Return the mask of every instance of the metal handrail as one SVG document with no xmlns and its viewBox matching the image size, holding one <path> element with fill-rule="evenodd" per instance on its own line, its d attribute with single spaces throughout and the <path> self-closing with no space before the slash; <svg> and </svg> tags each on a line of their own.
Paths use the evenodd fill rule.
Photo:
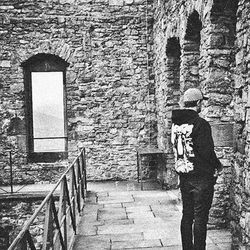
<svg viewBox="0 0 250 250">
<path fill-rule="evenodd" d="M 29 229 L 32 224 L 42 210 L 46 207 L 44 226 L 43 242 L 42 242 L 44 250 L 50 249 L 53 245 L 53 249 L 71 249 L 76 231 L 76 221 L 81 212 L 83 207 L 87 189 L 86 168 L 86 160 L 85 149 L 83 148 L 79 154 L 57 182 L 54 187 L 46 197 L 28 221 L 24 224 L 23 228 L 14 240 L 8 249 L 9 250 L 20 249 L 25 250 L 29 249 L 36 250 L 35 245 Z M 58 211 L 56 208 L 54 198 L 54 194 L 59 185 L 61 185 Z M 70 182 L 67 181 L 67 174 L 71 174 L 70 178 Z"/>
<path fill-rule="evenodd" d="M 9 153 L 9 169 L 5 169 L 5 172 L 9 172 L 10 174 L 10 181 L 9 185 L 2 185 L 4 186 L 0 187 L 0 190 L 7 194 L 9 193 L 14 194 L 12 193 L 17 193 L 26 186 L 29 184 L 19 185 L 23 187 L 21 187 L 17 188 L 19 189 L 14 191 L 14 187 L 13 174 L 16 173 L 21 173 L 25 172 L 26 173 L 34 171 L 37 171 L 37 169 L 29 169 L 28 171 L 26 170 L 20 169 L 16 169 L 13 171 L 14 162 L 12 158 L 13 154 L 17 153 L 15 152 L 17 151 L 10 150 L 5 151 Z M 75 153 L 75 149 L 74 151 L 69 151 L 68 149 L 67 153 L 72 152 L 70 153 Z M 10 191 L 6 191 L 8 190 L 4 189 L 8 187 L 10 187 Z"/>
</svg>

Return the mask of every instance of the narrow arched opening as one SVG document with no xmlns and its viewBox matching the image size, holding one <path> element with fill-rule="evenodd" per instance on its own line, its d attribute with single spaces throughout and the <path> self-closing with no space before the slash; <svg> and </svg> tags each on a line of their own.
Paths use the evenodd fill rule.
<svg viewBox="0 0 250 250">
<path fill-rule="evenodd" d="M 168 83 L 168 87 L 173 90 L 177 92 L 180 88 L 180 55 L 181 55 L 179 39 L 174 37 L 175 38 L 169 38 L 167 43 L 166 50 L 166 68 Z M 175 97 L 175 93 L 173 93 L 174 95 Z"/>
<path fill-rule="evenodd" d="M 195 87 L 199 86 L 199 71 L 200 49 L 200 43 L 201 37 L 200 33 L 202 28 L 202 23 L 200 19 L 199 15 L 197 11 L 193 11 L 189 17 L 188 17 L 186 30 L 184 38 L 184 41 L 182 49 L 182 55 L 181 62 L 182 60 L 181 73 L 181 89 L 182 91 L 190 87 Z"/>
<path fill-rule="evenodd" d="M 22 64 L 24 71 L 24 80 L 26 107 L 27 142 L 28 156 L 28 161 L 33 162 L 52 162 L 61 159 L 66 158 L 68 149 L 67 142 L 67 131 L 66 108 L 66 70 L 68 63 L 59 57 L 54 55 L 46 54 L 39 54 L 30 58 Z"/>
</svg>

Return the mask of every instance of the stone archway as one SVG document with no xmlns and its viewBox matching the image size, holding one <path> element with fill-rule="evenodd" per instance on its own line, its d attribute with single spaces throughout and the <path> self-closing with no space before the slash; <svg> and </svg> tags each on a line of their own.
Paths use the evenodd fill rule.
<svg viewBox="0 0 250 250">
<path fill-rule="evenodd" d="M 195 9 L 189 16 L 187 20 L 187 25 L 183 43 L 182 47 L 182 51 L 181 62 L 182 60 L 181 69 L 181 86 L 180 84 L 181 91 L 183 91 L 190 87 L 195 87 L 199 86 L 199 70 L 200 48 L 200 34 L 202 27 L 202 23 L 198 13 Z"/>
<path fill-rule="evenodd" d="M 170 122 L 171 114 L 172 109 L 178 107 L 179 98 L 180 94 L 180 44 L 178 38 L 174 37 L 167 40 L 166 51 L 166 56 L 164 70 L 164 76 L 160 85 L 158 89 L 157 95 L 157 99 L 158 127 L 158 147 L 165 149 L 165 150 L 171 148 L 169 143 L 167 131 L 169 131 L 171 126 Z"/>
<path fill-rule="evenodd" d="M 177 177 L 173 169 L 173 156 L 172 147 L 170 139 L 171 123 L 171 113 L 173 109 L 179 107 L 180 87 L 180 55 L 181 57 L 180 44 L 178 37 L 172 37 L 167 40 L 165 57 L 164 72 L 163 76 L 162 81 L 157 91 L 157 98 L 158 132 L 158 147 L 164 150 L 166 154 L 166 166 L 164 166 L 163 175 L 164 183 L 168 186 L 175 186 L 177 183 Z"/>
<path fill-rule="evenodd" d="M 64 60 L 68 63 L 74 61 L 74 54 L 77 52 L 71 46 L 63 41 L 53 41 L 45 40 L 37 43 L 37 45 L 34 49 L 32 46 L 28 46 L 24 49 L 25 48 L 18 48 L 16 49 L 17 59 L 18 60 L 20 64 L 28 60 L 32 55 L 43 54 L 50 54 L 59 57 Z"/>
<path fill-rule="evenodd" d="M 169 38 L 167 43 L 166 50 L 166 68 L 168 87 L 172 92 L 171 96 L 167 96 L 167 98 L 166 102 L 168 106 L 178 106 L 179 99 L 180 83 L 180 57 L 181 55 L 180 44 L 179 40 L 175 37 L 171 38 Z"/>
</svg>

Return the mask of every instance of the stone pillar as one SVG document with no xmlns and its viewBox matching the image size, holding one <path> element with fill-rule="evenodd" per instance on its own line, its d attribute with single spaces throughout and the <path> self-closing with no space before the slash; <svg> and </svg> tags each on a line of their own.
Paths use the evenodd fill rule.
<svg viewBox="0 0 250 250">
<path fill-rule="evenodd" d="M 228 1 L 214 1 L 211 11 L 211 17 L 205 20 L 201 41 L 200 79 L 201 83 L 201 89 L 209 96 L 209 100 L 205 102 L 202 110 L 202 114 L 210 123 L 212 127 L 212 132 L 215 144 L 215 150 L 224 168 L 222 173 L 219 177 L 215 186 L 215 192 L 213 206 L 210 213 L 210 223 L 222 227 L 226 227 L 229 225 L 230 193 L 232 170 L 231 162 L 233 162 L 234 152 L 234 144 L 225 142 L 226 135 L 229 130 L 232 136 L 231 141 L 234 140 L 233 118 L 233 108 L 232 104 L 234 88 L 234 82 L 233 77 L 235 65 L 234 52 L 234 48 L 236 17 L 236 9 L 231 6 Z M 223 128 L 220 133 L 218 132 Z"/>
<path fill-rule="evenodd" d="M 171 118 L 172 110 L 178 107 L 179 100 L 180 94 L 180 47 L 179 40 L 175 37 L 174 37 L 167 40 L 166 49 L 163 62 L 161 69 L 160 69 L 162 73 L 161 80 L 158 87 L 156 95 L 157 100 L 158 130 L 158 148 L 163 149 L 166 154 L 165 161 L 166 161 L 166 165 L 163 169 L 161 178 L 166 186 L 175 186 L 177 183 L 177 177 L 173 169 L 174 160 L 173 158 L 172 145 L 170 140 L 171 132 Z"/>
</svg>

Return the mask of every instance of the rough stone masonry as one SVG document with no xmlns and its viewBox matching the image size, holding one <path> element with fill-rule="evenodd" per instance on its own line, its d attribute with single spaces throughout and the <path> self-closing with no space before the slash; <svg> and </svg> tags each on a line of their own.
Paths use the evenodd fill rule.
<svg viewBox="0 0 250 250">
<path fill-rule="evenodd" d="M 219 178 L 216 188 L 214 204 L 211 219 L 217 216 L 217 224 L 230 223 L 233 234 L 234 249 L 249 249 L 249 234 L 250 230 L 249 217 L 250 213 L 249 194 L 249 116 L 249 72 L 249 29 L 250 23 L 249 16 L 250 6 L 249 1 L 199 1 L 191 0 L 189 1 L 162 1 L 154 2 L 154 52 L 155 58 L 154 63 L 156 94 L 156 102 L 158 133 L 158 147 L 167 151 L 168 168 L 173 162 L 169 133 L 170 124 L 171 110 L 179 107 L 179 96 L 186 88 L 191 86 L 200 87 L 210 98 L 203 108 L 202 114 L 211 124 L 217 153 L 224 166 L 223 174 Z M 169 167 L 166 171 L 166 176 L 174 175 Z"/>
<path fill-rule="evenodd" d="M 153 146 L 166 151 L 166 165 L 163 170 L 164 182 L 170 186 L 176 184 L 176 176 L 172 170 L 173 158 L 169 138 L 171 110 L 178 107 L 181 94 L 188 86 L 197 86 L 210 96 L 210 100 L 203 106 L 202 115 L 211 123 L 214 133 L 225 140 L 216 140 L 216 151 L 224 166 L 224 170 L 217 183 L 211 223 L 218 226 L 231 226 L 234 238 L 235 249 L 249 249 L 250 229 L 250 220 L 249 127 L 249 76 L 250 40 L 249 36 L 250 16 L 250 4 L 248 0 L 174 0 L 170 1 L 116 0 L 2 0 L 0 4 L 0 126 L 1 130 L 0 146 L 1 152 L 0 159 L 1 183 L 8 184 L 9 172 L 9 149 L 13 154 L 14 182 L 19 183 L 50 181 L 66 167 L 68 160 L 52 163 L 33 163 L 29 161 L 27 151 L 27 127 L 28 121 L 24 74 L 21 64 L 38 54 L 55 55 L 69 64 L 66 70 L 66 107 L 69 162 L 81 146 L 86 147 L 88 162 L 88 178 L 95 180 L 136 178 L 136 150 L 140 147 Z"/>
<path fill-rule="evenodd" d="M 27 132 L 25 128 L 27 122 L 22 63 L 34 56 L 42 53 L 55 55 L 69 63 L 66 73 L 67 118 L 68 148 L 71 157 L 80 147 L 86 147 L 88 162 L 88 178 L 100 180 L 136 178 L 136 149 L 140 146 L 149 145 L 149 137 L 152 121 L 149 114 L 154 110 L 149 92 L 149 60 L 148 51 L 152 50 L 149 41 L 151 31 L 152 3 L 147 5 L 142 0 L 78 1 L 43 1 L 1 1 L 0 9 L 1 57 L 0 67 L 1 83 L 1 101 L 0 105 L 1 119 L 1 169 L 8 170 L 8 154 L 6 150 L 12 150 L 14 163 L 17 171 L 25 167 L 28 161 L 28 169 L 39 170 L 44 168 L 44 164 L 30 164 L 27 155 Z M 61 169 L 65 166 L 65 162 L 60 162 L 53 166 L 49 164 L 51 168 Z M 16 176 L 18 180 L 20 175 L 24 177 L 23 173 Z M 26 180 L 31 178 L 25 175 Z"/>
</svg>

